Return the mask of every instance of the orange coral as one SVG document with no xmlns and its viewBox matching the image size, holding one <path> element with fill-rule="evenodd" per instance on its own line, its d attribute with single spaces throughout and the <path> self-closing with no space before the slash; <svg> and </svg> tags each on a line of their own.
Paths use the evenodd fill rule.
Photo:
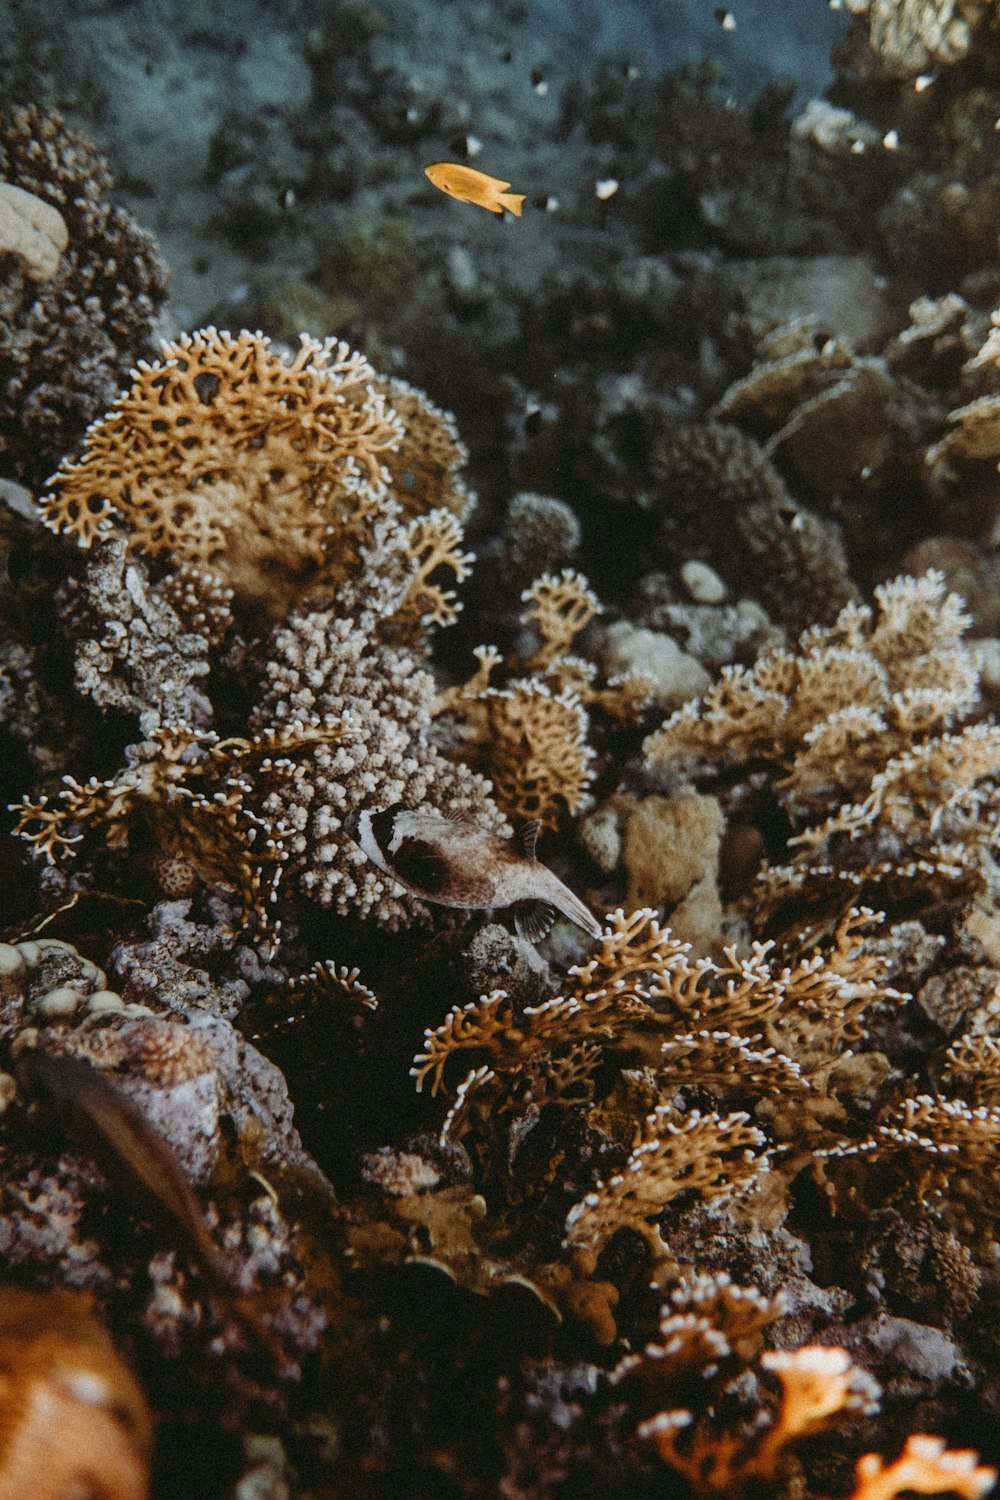
<svg viewBox="0 0 1000 1500">
<path fill-rule="evenodd" d="M 143 1500 L 147 1492 L 152 1435 L 150 1416 L 140 1387 L 115 1350 L 109 1335 L 91 1314 L 91 1298 L 64 1291 L 33 1292 L 7 1286 L 0 1289 L 0 1500 L 64 1500 L 70 1495 L 100 1495 L 107 1500 Z"/>
<path fill-rule="evenodd" d="M 895 1500 L 904 1493 L 933 1494 L 947 1493 L 962 1496 L 964 1500 L 978 1500 L 996 1484 L 996 1469 L 977 1464 L 978 1454 L 971 1450 L 948 1450 L 943 1439 L 915 1433 L 909 1437 L 900 1456 L 887 1465 L 878 1454 L 869 1454 L 859 1460 L 856 1471 L 856 1483 L 849 1500 Z"/>
<path fill-rule="evenodd" d="M 766 1428 L 744 1432 L 718 1428 L 709 1411 L 698 1416 L 685 1408 L 661 1412 L 643 1424 L 638 1431 L 653 1442 L 660 1457 L 672 1468 L 682 1473 L 700 1496 L 734 1496 L 753 1482 L 772 1481 L 777 1477 L 788 1446 L 798 1439 L 820 1429 L 838 1414 L 874 1410 L 874 1384 L 853 1363 L 842 1348 L 807 1345 L 793 1351 L 770 1352 L 761 1357 L 761 1366 L 777 1373 L 782 1386 L 779 1408 Z"/>
</svg>

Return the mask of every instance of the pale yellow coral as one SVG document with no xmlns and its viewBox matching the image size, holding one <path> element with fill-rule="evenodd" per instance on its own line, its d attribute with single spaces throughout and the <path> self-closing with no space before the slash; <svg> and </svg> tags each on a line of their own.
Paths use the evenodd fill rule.
<svg viewBox="0 0 1000 1500">
<path fill-rule="evenodd" d="M 68 244 L 69 236 L 65 221 L 56 207 L 9 182 L 0 182 L 0 254 L 11 254 L 18 257 L 28 277 L 34 281 L 47 281 L 57 273 L 61 257 Z"/>
<path fill-rule="evenodd" d="M 441 691 L 435 704 L 437 714 L 453 716 L 457 724 L 455 751 L 491 776 L 501 808 L 513 819 L 537 819 L 554 828 L 564 810 L 575 813 L 583 807 L 592 780 L 594 753 L 588 741 L 589 721 L 587 710 L 591 705 L 620 720 L 637 719 L 648 696 L 648 682 L 640 677 L 617 678 L 599 687 L 594 664 L 569 652 L 575 638 L 601 607 L 581 575 L 567 569 L 559 575 L 542 575 L 522 596 L 527 606 L 520 618 L 537 633 L 539 643 L 532 654 L 513 665 L 529 675 L 513 677 L 503 688 L 490 685 L 503 657 L 493 647 L 481 646 L 474 651 L 480 665 L 467 682 Z"/>
<path fill-rule="evenodd" d="M 803 634 L 798 653 L 782 647 L 764 652 L 752 669 L 729 667 L 705 696 L 678 709 L 646 742 L 647 759 L 654 766 L 708 762 L 738 763 L 764 758 L 785 771 L 780 787 L 791 806 L 862 789 L 895 752 L 909 748 L 914 734 L 945 730 L 973 706 L 979 693 L 976 655 L 961 642 L 969 620 L 959 596 L 946 593 L 943 576 L 931 570 L 920 578 L 901 578 L 876 588 L 877 617 L 868 608 L 848 604 L 832 627 L 817 627 Z"/>
<path fill-rule="evenodd" d="M 543 684 L 522 679 L 506 689 L 492 690 L 481 698 L 486 720 L 484 769 L 488 771 L 501 807 L 513 818 L 537 819 L 553 827 L 563 806 L 572 813 L 580 808 L 592 777 L 593 752 L 586 740 L 587 720 L 581 704 L 569 693 L 552 694 Z"/>
<path fill-rule="evenodd" d="M 524 621 L 534 626 L 540 638 L 539 646 L 525 664 L 529 669 L 540 670 L 550 666 L 555 659 L 567 654 L 573 641 L 600 610 L 599 602 L 581 574 L 565 568 L 560 575 L 543 574 L 521 596 L 527 607 L 522 616 Z"/>
<path fill-rule="evenodd" d="M 990 0 L 846 0 L 847 10 L 866 19 L 871 47 L 879 56 L 886 71 L 897 78 L 910 77 L 960 61 L 968 54 L 975 26 L 990 13 Z"/>
</svg>

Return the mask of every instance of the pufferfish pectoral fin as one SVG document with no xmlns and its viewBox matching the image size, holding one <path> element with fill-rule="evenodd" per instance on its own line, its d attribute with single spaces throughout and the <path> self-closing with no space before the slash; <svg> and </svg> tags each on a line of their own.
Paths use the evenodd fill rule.
<svg viewBox="0 0 1000 1500">
<path fill-rule="evenodd" d="M 547 902 L 535 900 L 526 900 L 516 903 L 512 908 L 516 930 L 518 935 L 533 943 L 541 941 L 551 929 L 558 915 L 556 908 Z"/>
</svg>

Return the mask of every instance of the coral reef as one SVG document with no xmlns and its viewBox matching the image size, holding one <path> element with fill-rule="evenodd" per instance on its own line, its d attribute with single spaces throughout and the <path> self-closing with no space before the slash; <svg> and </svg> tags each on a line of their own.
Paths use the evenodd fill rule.
<svg viewBox="0 0 1000 1500">
<path fill-rule="evenodd" d="M 831 1499 L 987 1493 L 999 1466 L 1000 821 L 1000 413 L 996 15 L 982 0 L 846 0 L 845 7 L 719 9 L 705 59 L 659 74 L 662 45 L 634 7 L 332 2 L 156 18 L 148 5 L 57 4 L 64 49 L 29 7 L 11 28 L 0 0 L 0 47 L 13 101 L 0 130 L 0 757 L 7 815 L 0 848 L 0 1495 L 64 1491 L 93 1451 L 108 1495 L 455 1500 Z M 420 902 L 348 836 L 366 812 L 397 831 L 402 810 L 515 836 L 598 918 L 527 940 L 507 916 Z M 840 35 L 824 97 L 751 77 L 762 27 L 778 69 L 808 23 Z M 524 186 L 523 217 L 479 215 L 427 188 L 424 167 L 461 161 Z M 31 96 L 113 141 L 120 201 L 153 225 L 178 261 L 177 302 L 163 317 L 164 274 L 150 237 L 110 200 L 110 172 L 84 139 Z"/>
</svg>

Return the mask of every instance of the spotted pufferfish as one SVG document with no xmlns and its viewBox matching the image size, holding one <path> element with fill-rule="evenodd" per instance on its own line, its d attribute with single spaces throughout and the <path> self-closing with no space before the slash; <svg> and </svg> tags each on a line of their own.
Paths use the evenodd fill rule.
<svg viewBox="0 0 1000 1500">
<path fill-rule="evenodd" d="M 597 939 L 601 934 L 601 926 L 584 904 L 534 853 L 541 824 L 535 820 L 525 826 L 517 840 L 497 835 L 471 822 L 407 808 L 402 802 L 380 810 L 350 810 L 342 825 L 369 860 L 409 892 L 425 901 L 470 910 L 511 908 L 518 934 L 535 943 L 546 934 L 560 914 Z"/>
</svg>

